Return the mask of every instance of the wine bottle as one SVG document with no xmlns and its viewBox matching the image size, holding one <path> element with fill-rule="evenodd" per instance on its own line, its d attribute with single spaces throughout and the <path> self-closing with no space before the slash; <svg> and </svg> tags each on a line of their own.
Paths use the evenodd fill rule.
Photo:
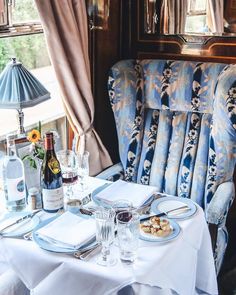
<svg viewBox="0 0 236 295">
<path fill-rule="evenodd" d="M 45 155 L 42 166 L 41 173 L 42 198 L 43 209 L 47 212 L 53 213 L 63 208 L 63 188 L 62 175 L 59 162 L 56 156 L 54 149 L 53 132 L 48 132 L 45 136 Z"/>
<path fill-rule="evenodd" d="M 15 135 L 7 135 L 7 155 L 4 157 L 2 169 L 3 183 L 4 190 L 6 202 L 6 207 L 8 211 L 19 211 L 23 210 L 26 206 L 26 196 L 25 177 L 24 166 L 22 160 L 18 157 L 16 153 L 15 140 Z"/>
</svg>

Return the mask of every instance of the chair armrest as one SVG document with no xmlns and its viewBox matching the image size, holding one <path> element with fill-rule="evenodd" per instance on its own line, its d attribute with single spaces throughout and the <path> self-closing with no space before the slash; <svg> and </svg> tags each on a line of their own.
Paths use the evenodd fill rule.
<svg viewBox="0 0 236 295">
<path fill-rule="evenodd" d="M 218 225 L 222 224 L 223 221 L 224 223 L 229 209 L 233 201 L 235 194 L 235 192 L 234 183 L 230 181 L 229 182 L 225 182 L 219 185 L 212 199 L 207 208 L 206 213 L 206 218 L 208 223 L 210 223 Z"/>
<path fill-rule="evenodd" d="M 95 176 L 98 178 L 99 178 L 111 181 L 113 182 L 117 180 L 125 178 L 124 177 L 124 172 L 123 167 L 121 163 L 118 163 L 106 169 L 97 175 Z"/>
</svg>

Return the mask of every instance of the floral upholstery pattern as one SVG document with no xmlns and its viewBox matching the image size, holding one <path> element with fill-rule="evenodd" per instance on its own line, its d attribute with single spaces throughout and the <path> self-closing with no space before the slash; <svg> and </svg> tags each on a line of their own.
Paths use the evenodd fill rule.
<svg viewBox="0 0 236 295">
<path fill-rule="evenodd" d="M 218 186 L 226 182 L 231 182 L 235 164 L 236 148 L 236 66 L 216 63 L 202 63 L 190 61 L 150 60 L 125 60 L 118 63 L 111 68 L 108 84 L 109 94 L 116 124 L 119 142 L 119 148 L 121 163 L 123 167 L 125 180 L 156 186 L 159 192 L 163 192 L 181 197 L 190 198 L 202 206 L 208 219 L 207 212 Z M 213 221 L 219 225 L 219 230 L 226 232 L 225 221 L 228 210 L 234 196 L 233 190 L 222 209 L 223 219 Z M 223 253 L 218 254 L 222 260 Z"/>
</svg>

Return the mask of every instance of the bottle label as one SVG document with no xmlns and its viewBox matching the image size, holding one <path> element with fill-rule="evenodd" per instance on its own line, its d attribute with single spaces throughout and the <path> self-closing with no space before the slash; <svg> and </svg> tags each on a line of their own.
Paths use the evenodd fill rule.
<svg viewBox="0 0 236 295">
<path fill-rule="evenodd" d="M 53 174 L 58 174 L 60 172 L 60 168 L 59 163 L 55 157 L 53 157 L 49 159 L 48 164 L 49 169 L 51 170 Z"/>
<path fill-rule="evenodd" d="M 12 179 L 7 178 L 6 180 L 7 192 L 8 200 L 11 201 L 17 201 L 25 198 L 25 185 L 24 180 L 21 176 L 20 178 Z"/>
<path fill-rule="evenodd" d="M 63 207 L 63 187 L 59 187 L 61 188 L 53 189 L 44 189 L 42 190 L 43 202 L 43 208 L 46 210 L 58 210 Z"/>
</svg>

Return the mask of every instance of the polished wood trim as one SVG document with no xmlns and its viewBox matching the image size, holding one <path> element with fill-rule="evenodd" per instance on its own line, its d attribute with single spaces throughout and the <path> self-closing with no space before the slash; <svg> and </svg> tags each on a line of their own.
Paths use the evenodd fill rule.
<svg viewBox="0 0 236 295">
<path fill-rule="evenodd" d="M 207 48 L 210 49 L 214 47 L 219 46 L 221 46 L 219 47 L 225 46 L 229 47 L 230 46 L 236 47 L 236 43 L 232 43 L 222 42 L 216 42 L 212 44 Z"/>
<path fill-rule="evenodd" d="M 236 56 L 234 57 L 218 56 L 210 57 L 209 59 L 209 56 L 200 56 L 184 54 L 170 53 L 156 52 L 158 53 L 152 52 L 145 52 L 139 51 L 137 54 L 137 58 L 140 59 L 156 59 L 154 58 L 161 59 L 185 60 L 198 61 L 210 62 L 227 63 L 236 63 Z"/>
</svg>

